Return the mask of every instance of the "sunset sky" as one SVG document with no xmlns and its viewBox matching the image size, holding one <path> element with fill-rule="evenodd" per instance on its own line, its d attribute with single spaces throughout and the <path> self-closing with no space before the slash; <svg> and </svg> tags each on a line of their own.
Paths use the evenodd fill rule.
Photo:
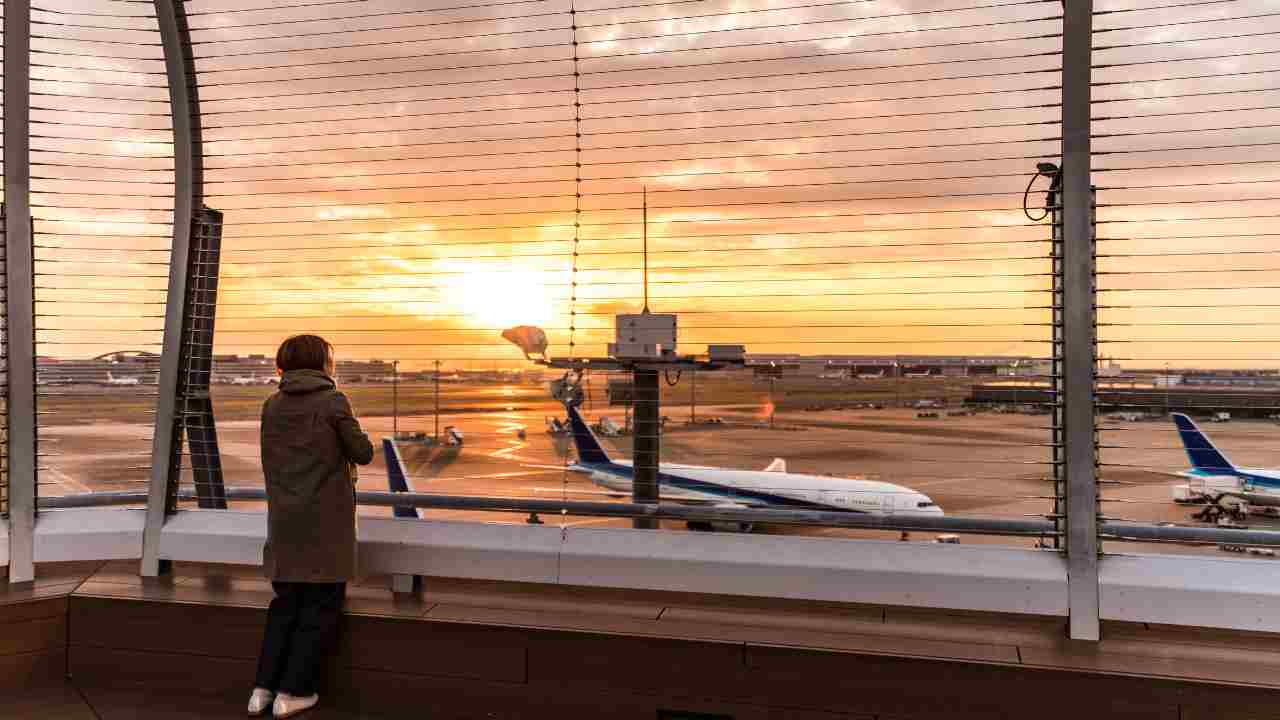
<svg viewBox="0 0 1280 720">
<path fill-rule="evenodd" d="M 571 8 L 565 0 L 481 3 L 470 0 L 303 2 L 265 11 L 259 1 L 187 1 L 195 43 L 206 156 L 206 204 L 226 213 L 216 352 L 270 352 L 287 333 L 313 331 L 332 337 L 345 357 L 399 359 L 412 368 L 439 358 L 456 367 L 516 366 L 520 354 L 497 337 L 499 329 L 524 322 L 547 328 L 556 355 L 583 355 L 603 355 L 614 313 L 640 309 L 641 189 L 648 187 L 651 308 L 680 314 L 682 349 L 696 353 L 709 342 L 740 342 L 756 353 L 1047 355 L 1049 228 L 1022 215 L 1022 192 L 1038 160 L 1058 161 L 1061 6 L 1058 0 L 679 1 L 591 0 Z M 1279 212 L 1280 1 L 1106 0 L 1095 20 L 1095 180 L 1099 188 L 1101 354 L 1131 365 L 1275 367 L 1280 271 L 1272 228 Z M 42 0 L 33 14 L 33 161 L 40 355 L 85 357 L 116 349 L 158 349 L 168 268 L 173 148 L 159 39 L 149 1 Z"/>
</svg>

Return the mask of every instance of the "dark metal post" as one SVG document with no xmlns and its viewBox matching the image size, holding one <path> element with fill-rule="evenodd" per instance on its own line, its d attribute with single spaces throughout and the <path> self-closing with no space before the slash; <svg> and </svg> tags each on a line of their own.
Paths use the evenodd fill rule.
<svg viewBox="0 0 1280 720">
<path fill-rule="evenodd" d="M 438 359 L 434 364 L 435 368 L 434 379 L 434 422 L 435 426 L 434 437 L 435 444 L 439 445 L 439 423 L 440 415 L 439 398 L 440 376 L 440 367 L 441 363 Z"/>
<path fill-rule="evenodd" d="M 223 218 L 219 211 L 203 207 L 193 226 L 186 302 L 183 313 L 182 349 L 177 394 L 181 407 L 180 426 L 185 432 L 191 463 L 192 481 L 195 487 L 199 507 L 203 509 L 227 509 L 225 490 L 215 419 L 210 391 Z M 173 482 L 167 502 L 169 513 L 176 510 L 176 482 Z"/>
<path fill-rule="evenodd" d="M 393 439 L 398 439 L 398 393 L 399 375 L 398 370 L 399 360 L 394 360 L 393 366 Z"/>
<path fill-rule="evenodd" d="M 1061 169 L 1051 177 L 1051 186 L 1045 200 L 1051 222 L 1052 308 L 1052 344 L 1049 386 L 1052 411 L 1051 436 L 1051 451 L 1054 486 L 1053 521 L 1055 528 L 1052 544 L 1054 549 L 1061 549 L 1065 533 L 1066 489 L 1064 433 L 1065 421 L 1063 401 L 1065 381 L 1063 373 L 1064 329 L 1063 278 L 1063 245 L 1061 201 Z M 1017 390 L 1015 384 L 1013 404 L 1017 405 Z"/>
<path fill-rule="evenodd" d="M 175 505 L 183 425 L 177 411 L 191 235 L 195 209 L 202 206 L 202 159 L 200 137 L 200 117 L 197 92 L 198 83 L 183 3 L 177 0 L 153 0 L 164 53 L 174 141 L 174 193 L 173 232 L 161 363 L 158 381 L 158 395 L 151 461 L 151 474 L 141 567 L 143 576 L 157 576 L 166 569 L 159 556 L 160 533 L 165 520 Z"/>
<path fill-rule="evenodd" d="M 633 373 L 634 396 L 633 475 L 633 503 L 655 504 L 659 502 L 660 406 L 658 370 L 637 368 Z M 657 520 L 638 518 L 633 520 L 633 527 L 641 529 L 657 529 Z"/>
<path fill-rule="evenodd" d="M 4 71 L 4 138 L 5 310 L 6 369 L 8 384 L 7 411 L 7 437 L 9 493 L 9 583 L 34 581 L 34 532 L 37 498 L 35 363 L 32 224 L 29 193 L 30 189 L 30 0 L 19 0 L 5 3 L 3 49 Z"/>
<path fill-rule="evenodd" d="M 1096 326 L 1095 271 L 1091 177 L 1091 67 L 1093 0 L 1074 0 L 1064 6 L 1062 121 L 1063 147 L 1063 246 L 1064 396 L 1056 400 L 1064 403 L 1067 494 L 1067 535 L 1070 623 L 1071 638 L 1097 641 L 1100 637 L 1098 568 L 1099 562 L 1096 418 L 1094 392 Z"/>
</svg>

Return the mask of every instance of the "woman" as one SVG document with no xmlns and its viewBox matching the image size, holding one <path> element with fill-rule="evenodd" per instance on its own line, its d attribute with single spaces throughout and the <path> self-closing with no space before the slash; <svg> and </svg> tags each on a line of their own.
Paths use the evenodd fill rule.
<svg viewBox="0 0 1280 720">
<path fill-rule="evenodd" d="M 371 463 L 374 449 L 359 424 L 345 395 L 336 390 L 334 350 L 326 340 L 314 335 L 297 335 L 282 342 L 275 357 L 280 387 L 264 404 L 261 425 L 261 452 L 268 502 L 268 535 L 264 553 L 264 568 L 276 591 L 269 610 L 255 686 L 249 704 L 250 715 L 262 715 L 270 707 L 275 718 L 290 717 L 317 705 L 319 698 L 314 685 L 325 655 L 333 645 L 344 599 L 346 583 L 355 577 L 357 558 L 354 487 L 357 477 L 355 465 Z"/>
</svg>

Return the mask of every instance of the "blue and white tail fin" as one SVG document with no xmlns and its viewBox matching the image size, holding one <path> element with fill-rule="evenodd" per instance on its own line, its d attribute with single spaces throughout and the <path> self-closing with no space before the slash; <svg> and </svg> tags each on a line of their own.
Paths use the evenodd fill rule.
<svg viewBox="0 0 1280 720">
<path fill-rule="evenodd" d="M 389 488 L 390 492 L 410 492 L 407 473 L 405 471 L 402 459 L 394 440 L 389 438 L 382 439 Z M 412 506 L 395 506 L 393 510 L 394 516 L 400 518 L 418 518 L 419 514 L 416 508 Z"/>
<path fill-rule="evenodd" d="M 571 405 L 566 405 L 569 423 L 578 456 L 578 462 L 584 464 L 608 464 L 611 460 L 576 408 Z"/>
<path fill-rule="evenodd" d="M 1216 475 L 1236 474 L 1236 468 L 1213 444 L 1187 415 L 1174 412 L 1173 417 L 1182 442 L 1191 463 L 1195 470 L 1203 474 Z"/>
</svg>

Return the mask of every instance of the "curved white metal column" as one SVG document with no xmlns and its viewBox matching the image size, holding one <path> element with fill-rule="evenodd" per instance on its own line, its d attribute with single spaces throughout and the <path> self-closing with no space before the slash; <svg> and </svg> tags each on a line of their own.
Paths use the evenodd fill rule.
<svg viewBox="0 0 1280 720">
<path fill-rule="evenodd" d="M 174 141 L 174 197 L 173 230 L 161 365 L 158 381 L 158 394 L 146 522 L 143 536 L 142 575 L 157 576 L 163 569 L 159 556 L 159 535 L 176 495 L 179 466 L 174 448 L 180 448 L 182 424 L 177 410 L 183 317 L 188 280 L 187 275 L 193 216 L 202 188 L 197 108 L 192 86 L 196 81 L 190 50 L 190 40 L 181 0 L 153 0 L 163 47 L 170 100 Z"/>
<path fill-rule="evenodd" d="M 35 349 L 34 344 L 32 223 L 29 194 L 30 190 L 30 0 L 12 0 L 4 6 L 4 147 L 5 239 L 6 367 L 9 390 L 7 405 L 8 418 L 9 522 L 8 533 L 9 579 L 12 584 L 34 580 L 34 534 L 37 480 L 35 410 Z"/>
</svg>

